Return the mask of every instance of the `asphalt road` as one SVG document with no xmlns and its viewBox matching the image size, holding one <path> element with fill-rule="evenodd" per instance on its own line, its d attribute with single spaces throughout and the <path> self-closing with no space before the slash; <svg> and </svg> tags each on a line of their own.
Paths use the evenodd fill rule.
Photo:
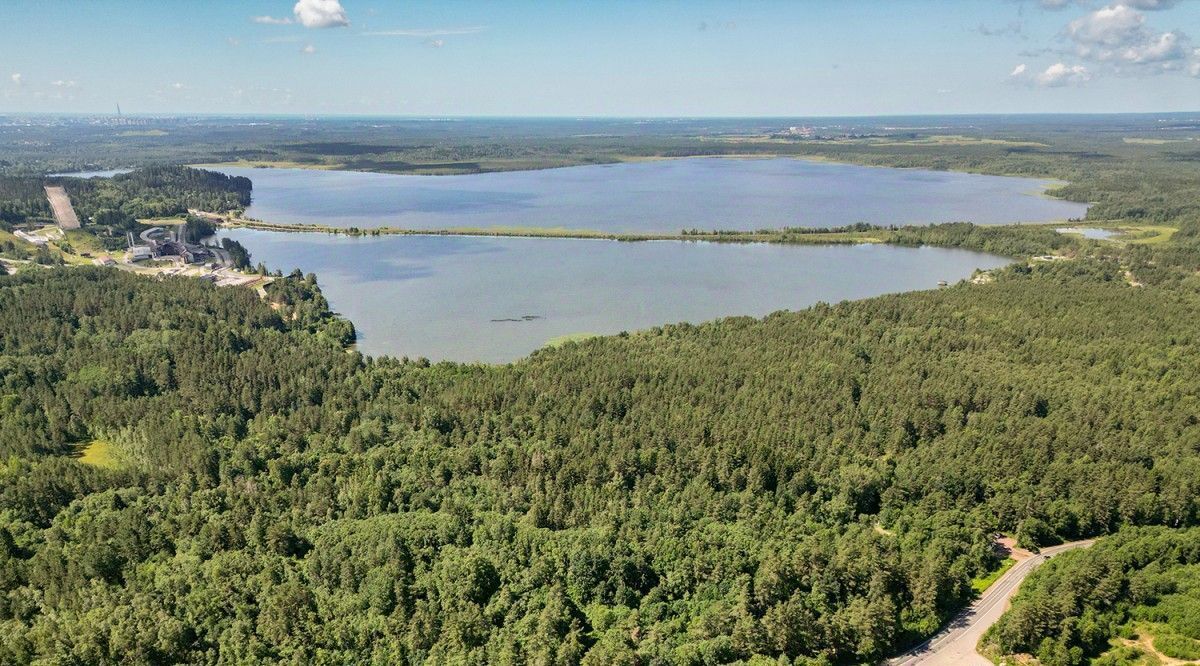
<svg viewBox="0 0 1200 666">
<path fill-rule="evenodd" d="M 965 609 L 932 638 L 903 654 L 887 661 L 890 666 L 953 666 L 991 666 L 991 662 L 976 652 L 976 646 L 986 630 L 997 621 L 1008 607 L 1010 598 L 1014 595 L 1023 581 L 1035 568 L 1054 555 L 1064 551 L 1091 545 L 1094 540 L 1085 540 L 1045 548 L 1038 554 L 1019 562 L 988 588 L 978 599 Z"/>
</svg>

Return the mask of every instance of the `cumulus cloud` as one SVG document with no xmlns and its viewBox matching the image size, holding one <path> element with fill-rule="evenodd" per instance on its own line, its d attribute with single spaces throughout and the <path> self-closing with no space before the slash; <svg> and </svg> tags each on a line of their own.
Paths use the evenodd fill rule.
<svg viewBox="0 0 1200 666">
<path fill-rule="evenodd" d="M 1126 0 L 1120 4 L 1110 5 L 1089 13 L 1069 23 L 1064 33 L 1074 43 L 1076 56 L 1097 62 L 1107 64 L 1119 71 L 1153 73 L 1190 68 L 1193 51 L 1190 39 L 1180 31 L 1157 32 L 1146 25 L 1146 17 L 1135 6 L 1145 9 L 1161 9 L 1173 3 L 1162 0 Z"/>
<path fill-rule="evenodd" d="M 1091 72 L 1083 65 L 1069 65 L 1062 62 L 1058 62 L 1041 71 L 1032 70 L 1024 63 L 1016 65 L 1010 73 L 1008 80 L 1014 83 L 1043 87 L 1060 87 L 1085 83 L 1091 79 Z"/>
<path fill-rule="evenodd" d="M 298 0 L 293 9 L 297 21 L 307 28 L 321 28 L 342 27 L 350 24 L 345 11 L 338 0 Z"/>
<path fill-rule="evenodd" d="M 311 44 L 307 44 L 301 49 L 301 53 L 307 55 L 316 54 L 317 50 L 315 46 Z"/>
<path fill-rule="evenodd" d="M 267 25 L 289 25 L 293 23 L 292 19 L 288 17 L 274 17 L 269 15 L 253 16 L 251 20 L 255 23 Z"/>
<path fill-rule="evenodd" d="M 1067 65 L 1060 62 L 1051 65 L 1045 70 L 1034 77 L 1034 81 L 1040 86 L 1049 87 L 1058 87 L 1081 84 L 1090 80 L 1091 76 L 1087 68 L 1081 65 Z"/>
<path fill-rule="evenodd" d="M 23 85 L 23 78 L 21 73 L 13 73 L 10 77 L 10 79 L 14 85 L 19 86 Z"/>
<path fill-rule="evenodd" d="M 1166 32 L 1141 44 L 1128 47 L 1118 54 L 1121 59 L 1131 63 L 1159 63 L 1184 59 L 1188 57 L 1187 38 L 1180 33 L 1174 32 Z"/>
<path fill-rule="evenodd" d="M 441 48 L 445 45 L 445 41 L 441 39 L 431 39 L 426 41 L 426 44 L 434 48 Z"/>
<path fill-rule="evenodd" d="M 1067 27 L 1067 35 L 1077 43 L 1086 47 L 1095 46 L 1115 47 L 1124 45 L 1139 38 L 1144 31 L 1145 16 L 1127 5 L 1118 4 L 1099 9 L 1070 22 Z"/>
</svg>

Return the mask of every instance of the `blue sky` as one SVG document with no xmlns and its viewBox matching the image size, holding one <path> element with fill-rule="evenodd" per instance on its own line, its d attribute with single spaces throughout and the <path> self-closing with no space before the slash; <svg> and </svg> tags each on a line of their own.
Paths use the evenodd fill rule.
<svg viewBox="0 0 1200 666">
<path fill-rule="evenodd" d="M 118 102 L 126 113 L 251 113 L 419 115 L 667 116 L 842 115 L 1007 112 L 1099 112 L 1200 110 L 1200 0 L 1128 0 L 1110 4 L 1080 0 L 870 0 L 718 1 L 490 2 L 391 0 L 116 1 L 0 0 L 0 112 L 111 112 Z"/>
</svg>

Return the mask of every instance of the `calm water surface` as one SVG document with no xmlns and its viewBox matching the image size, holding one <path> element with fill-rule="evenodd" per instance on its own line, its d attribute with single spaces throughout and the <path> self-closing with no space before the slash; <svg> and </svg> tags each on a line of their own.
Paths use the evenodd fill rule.
<svg viewBox="0 0 1200 666">
<path fill-rule="evenodd" d="M 797 246 L 694 243 L 673 241 L 628 243 L 592 240 L 419 236 L 360 238 L 315 234 L 291 234 L 240 229 L 221 232 L 245 244 L 256 261 L 287 272 L 294 268 L 315 273 L 333 308 L 352 320 L 361 334 L 360 349 L 369 354 L 431 358 L 435 360 L 503 362 L 520 358 L 558 336 L 580 333 L 610 334 L 681 321 L 700 322 L 730 315 L 764 315 L 776 310 L 804 308 L 818 301 L 835 302 L 909 290 L 935 288 L 939 280 L 953 282 L 970 275 L 977 268 L 995 268 L 1008 262 L 1002 258 L 960 250 L 879 246 Z"/>
<path fill-rule="evenodd" d="M 109 178 L 119 174 L 128 173 L 132 169 L 117 169 L 113 170 L 87 171 L 53 174 L 49 174 L 52 176 L 84 178 L 92 178 L 96 177 L 105 178 Z"/>
<path fill-rule="evenodd" d="M 420 176 L 292 169 L 217 168 L 223 172 L 252 178 L 254 187 L 250 216 L 273 222 L 321 224 L 342 227 L 394 226 L 417 229 L 536 226 L 609 231 L 677 232 L 687 228 L 751 230 L 789 226 L 820 227 L 859 223 L 896 224 L 968 221 L 984 224 L 1058 220 L 1084 216 L 1086 206 L 1039 195 L 1051 181 L 908 169 L 878 168 L 790 159 L 734 159 L 704 158 L 453 176 Z"/>
<path fill-rule="evenodd" d="M 1079 235 L 1085 238 L 1097 240 L 1106 240 L 1118 235 L 1117 231 L 1099 228 L 1083 227 L 1071 227 L 1067 228 L 1060 228 L 1056 229 L 1057 232 L 1065 234 L 1074 234 Z"/>
</svg>

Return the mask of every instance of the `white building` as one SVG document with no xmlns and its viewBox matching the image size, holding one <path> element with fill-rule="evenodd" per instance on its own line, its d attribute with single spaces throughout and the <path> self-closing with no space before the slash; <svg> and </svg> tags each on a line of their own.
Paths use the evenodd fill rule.
<svg viewBox="0 0 1200 666">
<path fill-rule="evenodd" d="M 128 263 L 151 259 L 154 255 L 153 251 L 150 247 L 138 245 L 129 248 L 126 253 L 125 261 Z"/>
</svg>

